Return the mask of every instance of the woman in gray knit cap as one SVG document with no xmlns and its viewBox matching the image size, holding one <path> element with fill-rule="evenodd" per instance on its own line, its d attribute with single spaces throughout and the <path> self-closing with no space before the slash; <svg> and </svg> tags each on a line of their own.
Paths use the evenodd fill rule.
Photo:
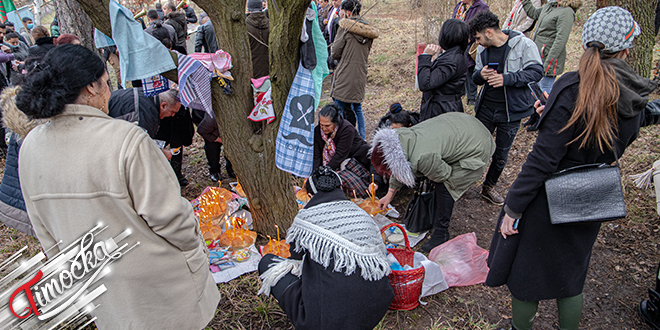
<svg viewBox="0 0 660 330">
<path fill-rule="evenodd" d="M 639 75 L 624 61 L 640 29 L 629 12 L 619 7 L 606 7 L 595 12 L 584 25 L 582 37 L 585 51 L 580 60 L 578 71 L 567 73 L 557 80 L 544 107 L 536 106 L 542 115 L 539 121 L 539 136 L 520 173 L 510 189 L 491 243 L 489 258 L 490 269 L 486 282 L 489 286 L 507 285 L 512 295 L 512 329 L 530 330 L 540 300 L 557 299 L 560 329 L 578 329 L 583 305 L 583 289 L 593 245 L 599 232 L 600 223 L 575 223 L 559 225 L 551 224 L 544 182 L 553 173 L 580 165 L 599 163 L 613 163 L 616 156 L 621 157 L 626 148 L 637 138 L 640 127 L 658 122 L 658 115 L 645 110 L 649 94 L 657 87 L 656 83 Z"/>
</svg>

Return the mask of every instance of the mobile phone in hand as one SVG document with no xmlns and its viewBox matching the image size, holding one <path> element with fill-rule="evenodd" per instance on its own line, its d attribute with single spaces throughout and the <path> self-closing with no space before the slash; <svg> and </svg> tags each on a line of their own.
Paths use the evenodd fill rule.
<svg viewBox="0 0 660 330">
<path fill-rule="evenodd" d="M 529 82 L 528 85 L 532 92 L 532 94 L 535 98 L 535 99 L 539 101 L 541 105 L 545 105 L 547 101 L 547 98 L 546 98 L 544 93 L 543 92 L 540 88 L 537 82 Z"/>
<path fill-rule="evenodd" d="M 493 70 L 497 71 L 499 66 L 499 63 L 488 63 L 488 68 Z"/>
</svg>

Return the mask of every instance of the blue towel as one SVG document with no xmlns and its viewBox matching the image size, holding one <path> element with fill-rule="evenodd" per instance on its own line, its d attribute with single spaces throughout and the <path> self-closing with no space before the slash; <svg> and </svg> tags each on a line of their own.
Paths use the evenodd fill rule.
<svg viewBox="0 0 660 330">
<path fill-rule="evenodd" d="M 314 42 L 317 61 L 316 67 L 311 71 L 313 78 L 316 98 L 315 103 L 315 109 L 318 108 L 322 91 L 322 82 L 329 73 L 326 59 L 328 58 L 328 50 L 326 46 L 326 42 L 324 38 L 318 22 L 318 15 L 316 15 L 313 21 L 312 36 L 312 41 Z M 318 13 L 316 5 L 313 1 L 310 6 Z"/>
<path fill-rule="evenodd" d="M 311 71 L 303 67 L 300 63 L 288 96 L 281 120 L 276 142 L 276 166 L 280 169 L 300 177 L 309 177 L 312 172 L 313 163 L 314 121 L 316 99 L 314 82 Z"/>
<path fill-rule="evenodd" d="M 111 46 L 115 46 L 114 42 L 111 38 L 104 34 L 99 30 L 95 28 L 94 35 L 95 46 L 97 49 Z"/>
<path fill-rule="evenodd" d="M 159 41 L 142 30 L 141 24 L 133 19 L 133 14 L 126 8 L 116 2 L 111 0 L 109 3 L 109 8 L 113 39 L 119 52 L 121 77 L 123 83 L 134 80 L 138 80 L 156 75 L 177 68 L 176 64 L 173 60 L 168 49 Z"/>
</svg>

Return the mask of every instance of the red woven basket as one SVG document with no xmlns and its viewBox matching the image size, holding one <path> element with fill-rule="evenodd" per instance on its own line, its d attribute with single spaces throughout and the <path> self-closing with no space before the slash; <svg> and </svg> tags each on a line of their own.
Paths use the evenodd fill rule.
<svg viewBox="0 0 660 330">
<path fill-rule="evenodd" d="M 388 277 L 394 292 L 394 299 L 389 308 L 393 310 L 411 310 L 415 308 L 419 305 L 419 299 L 425 274 L 423 266 L 415 269 L 400 271 L 393 270 Z M 391 223 L 381 228 L 381 233 L 393 226 L 398 227 L 403 232 L 405 243 L 405 249 L 389 248 L 386 250 L 393 255 L 402 266 L 407 264 L 414 268 L 414 251 L 411 249 L 408 237 L 404 228 L 398 224 Z"/>
</svg>

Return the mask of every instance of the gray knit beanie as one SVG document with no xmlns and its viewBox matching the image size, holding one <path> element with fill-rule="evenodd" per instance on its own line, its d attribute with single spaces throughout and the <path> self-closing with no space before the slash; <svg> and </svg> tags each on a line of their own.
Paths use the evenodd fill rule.
<svg viewBox="0 0 660 330">
<path fill-rule="evenodd" d="M 625 49 L 632 48 L 634 37 L 640 34 L 641 30 L 638 24 L 627 10 L 617 6 L 611 6 L 599 9 L 589 18 L 583 27 L 582 38 L 585 50 L 590 42 L 601 42 L 604 46 L 603 51 L 607 53 L 615 53 Z"/>
<path fill-rule="evenodd" d="M 247 10 L 250 12 L 259 12 L 263 10 L 262 0 L 248 0 L 247 3 Z"/>
</svg>

